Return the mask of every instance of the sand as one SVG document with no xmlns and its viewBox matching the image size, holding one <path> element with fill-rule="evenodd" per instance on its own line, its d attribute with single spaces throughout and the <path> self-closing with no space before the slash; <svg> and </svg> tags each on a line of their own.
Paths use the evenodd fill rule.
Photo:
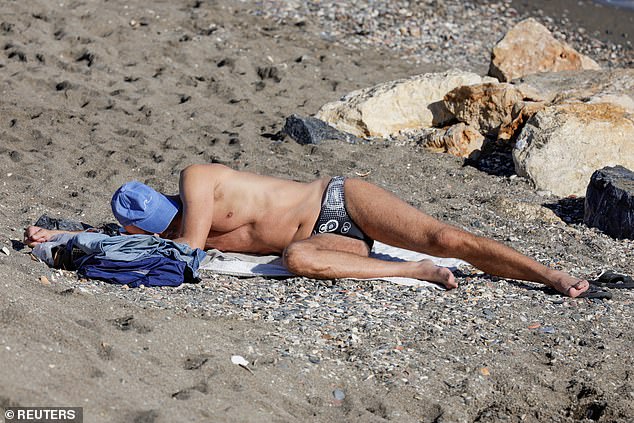
<svg viewBox="0 0 634 423">
<path fill-rule="evenodd" d="M 173 290 L 128 290 L 79 279 L 71 272 L 60 273 L 32 260 L 22 241 L 22 230 L 44 213 L 99 225 L 113 221 L 108 205 L 111 193 L 122 183 L 136 178 L 170 194 L 177 192 L 178 172 L 188 164 L 218 162 L 238 169 L 306 181 L 325 175 L 361 176 L 392 191 L 433 216 L 509 244 L 551 266 L 591 278 L 607 268 L 634 274 L 633 241 L 615 240 L 579 223 L 580 200 L 562 200 L 535 191 L 527 181 L 501 172 L 483 172 L 455 157 L 430 153 L 411 145 L 327 143 L 308 147 L 275 136 L 291 113 L 309 115 L 347 92 L 387 80 L 451 68 L 456 52 L 448 50 L 446 62 L 405 61 L 397 50 L 366 46 L 354 50 L 321 35 L 319 20 L 279 21 L 257 17 L 255 2 L 225 0 L 145 3 L 140 1 L 33 1 L 0 3 L 0 85 L 0 243 L 10 254 L 0 253 L 0 406 L 83 406 L 86 422 L 248 421 L 578 421 L 632 421 L 634 393 L 632 370 L 632 292 L 618 292 L 612 301 L 570 300 L 537 286 L 492 278 L 467 269 L 458 275 L 459 290 L 430 292 L 367 282 L 334 281 L 327 283 L 298 278 L 283 282 L 209 276 L 200 286 Z M 318 302 L 315 317 L 281 318 L 224 298 L 256 300 L 270 285 L 279 293 L 269 301 L 276 310 L 297 302 L 302 295 L 347 296 L 338 307 Z M 631 47 L 618 50 L 620 56 L 609 62 L 610 44 L 598 44 L 608 67 L 631 60 Z M 230 362 L 237 353 L 249 360 L 252 373 Z M 608 8 L 606 14 L 624 25 L 631 16 Z M 356 314 L 354 304 L 367 296 L 369 312 Z M 604 31 L 604 22 L 588 19 L 587 31 Z M 537 13 L 527 3 L 519 13 Z M 574 34 L 574 22 L 561 30 Z"/>
</svg>

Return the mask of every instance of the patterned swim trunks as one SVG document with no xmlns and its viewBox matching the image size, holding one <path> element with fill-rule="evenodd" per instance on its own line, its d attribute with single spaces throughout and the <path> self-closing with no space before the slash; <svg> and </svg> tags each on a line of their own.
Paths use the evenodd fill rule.
<svg viewBox="0 0 634 423">
<path fill-rule="evenodd" d="M 344 185 L 345 177 L 341 176 L 336 176 L 331 179 L 323 195 L 320 213 L 312 232 L 314 234 L 332 233 L 364 241 L 371 250 L 374 241 L 357 227 L 348 214 L 345 205 Z"/>
</svg>

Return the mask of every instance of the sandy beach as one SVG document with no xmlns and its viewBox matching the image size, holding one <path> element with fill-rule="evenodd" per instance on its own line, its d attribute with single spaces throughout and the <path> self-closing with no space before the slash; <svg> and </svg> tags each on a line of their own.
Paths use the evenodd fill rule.
<svg viewBox="0 0 634 423">
<path fill-rule="evenodd" d="M 486 74 L 493 45 L 518 21 L 533 16 L 564 40 L 606 68 L 633 67 L 634 11 L 574 0 L 542 1 L 457 1 L 383 2 L 190 0 L 186 1 L 29 1 L 0 3 L 0 248 L 0 333 L 0 406 L 82 406 L 85 422 L 386 422 L 527 422 L 634 422 L 633 292 L 619 289 L 611 300 L 569 299 L 539 285 L 495 278 L 467 266 L 456 272 L 460 288 L 449 291 L 405 287 L 379 281 L 238 278 L 206 273 L 201 283 L 172 288 L 126 289 L 54 269 L 33 260 L 23 242 L 23 229 L 44 214 L 100 225 L 114 222 L 109 205 L 111 194 L 124 182 L 138 179 L 165 193 L 177 193 L 179 170 L 192 163 L 221 163 L 233 168 L 303 181 L 330 175 L 360 176 L 389 190 L 430 215 L 480 235 L 501 241 L 549 266 L 592 279 L 606 269 L 634 275 L 634 240 L 617 240 L 582 224 L 583 198 L 560 198 L 537 190 L 502 164 L 494 171 L 448 155 L 428 152 L 415 145 L 384 142 L 302 145 L 277 135 L 290 114 L 311 115 L 348 92 L 389 80 L 455 68 Z M 249 363 L 249 370 L 231 363 L 232 355 L 242 355 Z"/>
</svg>

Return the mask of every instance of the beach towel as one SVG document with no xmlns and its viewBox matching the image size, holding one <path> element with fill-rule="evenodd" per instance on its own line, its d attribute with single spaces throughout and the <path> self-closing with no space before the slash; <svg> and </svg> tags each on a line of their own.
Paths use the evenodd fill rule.
<svg viewBox="0 0 634 423">
<path fill-rule="evenodd" d="M 207 250 L 207 256 L 203 260 L 199 268 L 203 275 L 207 272 L 242 277 L 254 277 L 259 276 L 263 277 L 284 278 L 295 276 L 282 265 L 281 257 L 276 255 L 266 255 L 268 256 L 221 252 L 217 250 Z M 454 269 L 467 263 L 461 260 L 453 258 L 441 258 L 427 255 L 387 245 L 376 241 L 369 257 L 390 261 L 419 261 L 425 259 L 430 259 L 437 265 Z M 398 277 L 382 277 L 374 280 L 383 280 L 401 285 L 425 287 L 443 289 L 437 284 L 412 278 Z"/>
</svg>

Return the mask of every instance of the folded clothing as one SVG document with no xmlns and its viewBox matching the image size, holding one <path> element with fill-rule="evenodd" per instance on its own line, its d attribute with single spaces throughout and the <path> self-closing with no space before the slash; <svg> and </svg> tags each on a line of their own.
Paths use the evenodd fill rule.
<svg viewBox="0 0 634 423">
<path fill-rule="evenodd" d="M 149 286 L 178 286 L 184 282 L 194 282 L 185 262 L 160 256 L 153 255 L 148 257 L 127 262 L 102 259 L 90 256 L 84 260 L 78 270 L 78 275 L 86 278 L 102 280 L 111 283 L 126 285 L 130 287 Z"/>
<path fill-rule="evenodd" d="M 198 269 L 206 253 L 199 249 L 193 249 L 186 245 L 149 235 L 110 236 L 98 233 L 83 232 L 78 234 L 63 234 L 53 237 L 50 242 L 39 244 L 32 253 L 51 266 L 71 270 L 77 270 L 79 275 L 102 280 L 113 283 L 127 284 L 131 286 L 177 286 L 184 282 L 194 282 L 199 280 Z"/>
</svg>

